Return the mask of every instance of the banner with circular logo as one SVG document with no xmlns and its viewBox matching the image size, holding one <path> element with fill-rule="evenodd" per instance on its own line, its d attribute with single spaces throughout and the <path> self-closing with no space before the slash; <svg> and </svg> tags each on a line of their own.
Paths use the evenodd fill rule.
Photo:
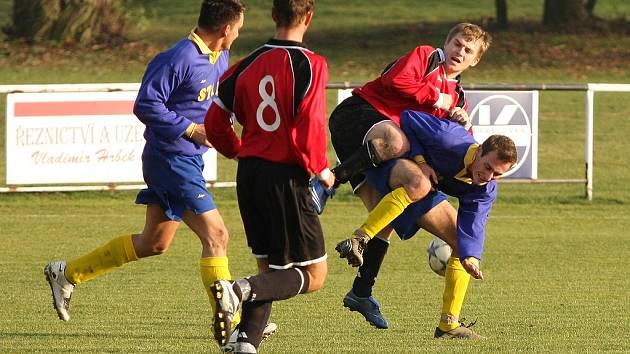
<svg viewBox="0 0 630 354">
<path fill-rule="evenodd" d="M 491 135 L 500 134 L 508 136 L 515 142 L 518 152 L 518 160 L 516 166 L 503 177 L 537 179 L 538 116 L 538 91 L 466 91 L 466 95 L 469 102 L 469 112 L 473 125 L 473 133 L 477 141 L 482 142 Z"/>
</svg>

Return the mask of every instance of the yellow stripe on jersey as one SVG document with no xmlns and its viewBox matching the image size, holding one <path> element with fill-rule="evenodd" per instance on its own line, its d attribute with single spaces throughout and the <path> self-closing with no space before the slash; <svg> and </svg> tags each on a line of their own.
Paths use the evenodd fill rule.
<svg viewBox="0 0 630 354">
<path fill-rule="evenodd" d="M 188 37 L 198 47 L 202 54 L 205 54 L 209 56 L 209 61 L 212 65 L 216 63 L 220 57 L 222 52 L 221 50 L 217 51 L 212 51 L 195 31 L 196 29 L 195 27 L 190 33 Z"/>
<path fill-rule="evenodd" d="M 468 184 L 472 184 L 472 179 L 466 175 L 468 175 L 468 167 L 473 163 L 475 155 L 479 147 L 479 144 L 471 144 L 468 149 L 464 158 L 464 165 L 463 169 L 454 176 L 455 179 L 459 180 Z"/>
</svg>

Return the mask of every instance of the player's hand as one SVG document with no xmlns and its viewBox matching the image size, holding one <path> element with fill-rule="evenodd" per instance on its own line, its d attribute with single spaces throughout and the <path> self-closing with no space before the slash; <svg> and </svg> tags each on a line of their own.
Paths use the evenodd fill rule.
<svg viewBox="0 0 630 354">
<path fill-rule="evenodd" d="M 334 173 L 330 173 L 326 179 L 320 179 L 321 184 L 327 189 L 331 189 L 334 185 L 335 181 L 335 177 Z"/>
<path fill-rule="evenodd" d="M 197 124 L 192 134 L 191 138 L 195 143 L 209 147 L 212 147 L 211 143 L 207 140 L 207 138 L 204 124 Z"/>
<path fill-rule="evenodd" d="M 425 163 L 422 163 L 418 165 L 424 175 L 428 178 L 432 185 L 432 186 L 436 186 L 438 184 L 438 180 L 437 175 L 434 170 L 429 164 Z"/>
<path fill-rule="evenodd" d="M 440 97 L 442 98 L 442 103 L 440 107 L 439 108 L 444 111 L 446 112 L 450 112 L 453 101 L 453 99 L 451 95 L 444 93 L 440 93 Z"/>
<path fill-rule="evenodd" d="M 462 261 L 462 265 L 467 272 L 474 278 L 476 279 L 483 280 L 483 274 L 479 266 L 479 261 L 477 258 L 473 257 L 467 257 Z"/>
<path fill-rule="evenodd" d="M 456 107 L 449 112 L 449 116 L 451 121 L 457 122 L 462 125 L 467 129 L 468 129 L 473 126 L 472 125 L 471 119 L 466 111 L 460 107 Z"/>
</svg>

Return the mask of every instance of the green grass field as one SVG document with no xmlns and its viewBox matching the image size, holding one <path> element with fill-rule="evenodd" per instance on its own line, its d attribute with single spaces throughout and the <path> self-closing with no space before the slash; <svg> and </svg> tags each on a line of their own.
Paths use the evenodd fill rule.
<svg viewBox="0 0 630 354">
<path fill-rule="evenodd" d="M 490 339 L 481 342 L 435 341 L 432 336 L 440 310 L 443 281 L 428 269 L 425 249 L 430 239 L 425 232 L 406 242 L 394 240 L 374 291 L 392 328 L 385 330 L 372 329 L 359 314 L 349 312 L 340 304 L 356 272 L 335 256 L 333 246 L 361 223 L 366 212 L 345 186 L 331 202 L 322 218 L 329 254 L 329 276 L 323 291 L 275 304 L 272 320 L 279 324 L 279 332 L 261 346 L 260 353 L 361 353 L 478 352 L 482 353 L 531 352 L 630 352 L 628 297 L 630 290 L 630 278 L 624 275 L 630 252 L 630 174 L 628 152 L 630 148 L 630 93 L 597 93 L 595 106 L 594 199 L 587 202 L 582 185 L 568 184 L 534 185 L 502 184 L 500 196 L 490 218 L 483 268 L 486 280 L 472 281 L 462 316 L 476 321 L 475 330 Z M 219 352 L 209 330 L 210 311 L 198 273 L 199 243 L 193 233 L 183 226 L 167 254 L 138 262 L 77 288 L 72 301 L 72 320 L 66 324 L 57 320 L 42 270 L 49 260 L 75 258 L 119 235 L 142 230 L 144 208 L 132 205 L 136 192 L 88 193 L 0 194 L 0 284 L 0 352 L 121 352 Z M 477 21 L 494 15 L 494 0 L 425 2 L 395 0 L 385 6 L 357 0 L 320 0 L 308 41 L 315 50 L 328 56 L 332 82 L 348 81 L 359 82 L 372 78 L 388 62 L 420 41 L 438 45 L 450 24 L 463 20 Z M 624 33 L 590 34 L 521 33 L 514 31 L 494 33 L 495 43 L 478 67 L 465 74 L 466 83 L 541 83 L 630 82 L 630 38 Z M 138 82 L 148 59 L 187 32 L 195 21 L 198 1 L 147 0 L 147 26 L 135 35 L 146 40 L 148 52 L 131 53 L 127 50 L 64 52 L 47 53 L 39 47 L 30 52 L 4 43 L 0 49 L 0 84 L 39 83 Z M 584 173 L 584 94 L 579 92 L 542 92 L 540 97 L 539 178 L 581 178 Z M 254 273 L 256 264 L 247 247 L 233 188 L 212 190 L 231 234 L 230 265 L 234 277 Z M 272 34 L 267 1 L 252 0 L 234 56 L 243 56 Z M 543 1 L 510 0 L 510 18 L 517 20 L 539 20 Z M 609 19 L 628 17 L 630 2 L 599 0 L 595 13 Z M 4 174 L 4 97 L 0 102 L 0 174 Z M 219 180 L 234 180 L 234 163 L 220 159 Z M 7 22 L 10 0 L 0 0 L 0 24 Z"/>
</svg>

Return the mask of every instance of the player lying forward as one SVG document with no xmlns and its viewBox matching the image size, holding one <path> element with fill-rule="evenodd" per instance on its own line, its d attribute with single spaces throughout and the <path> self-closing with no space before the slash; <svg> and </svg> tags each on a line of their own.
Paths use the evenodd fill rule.
<svg viewBox="0 0 630 354">
<path fill-rule="evenodd" d="M 409 139 L 410 151 L 406 158 L 387 161 L 377 168 L 366 171 L 367 180 L 385 196 L 370 213 L 365 223 L 355 231 L 353 237 L 338 244 L 336 250 L 353 266 L 361 266 L 361 284 L 373 286 L 382 258 L 362 256 L 369 240 L 392 222 L 400 237 L 404 239 L 413 236 L 418 229 L 417 221 L 420 225 L 436 205 L 446 200 L 446 194 L 459 198 L 459 207 L 456 225 L 453 225 L 454 211 L 431 216 L 435 230 L 428 230 L 450 244 L 458 258 L 452 256 L 448 264 L 440 324 L 435 333 L 435 337 L 448 338 L 479 338 L 475 333 L 459 323 L 459 316 L 470 275 L 481 280 L 483 275 L 479 267 L 482 251 L 488 214 L 496 198 L 497 192 L 496 179 L 511 169 L 518 159 L 516 149 L 512 139 L 501 135 L 493 135 L 480 145 L 470 136 L 465 128 L 456 123 L 438 119 L 426 113 L 405 110 L 401 116 L 401 128 Z M 374 313 L 368 314 L 358 309 L 371 322 L 369 316 L 380 316 L 377 303 L 372 297 Z M 358 286 L 356 278 L 351 293 Z M 344 304 L 349 300 L 347 295 Z"/>
</svg>

